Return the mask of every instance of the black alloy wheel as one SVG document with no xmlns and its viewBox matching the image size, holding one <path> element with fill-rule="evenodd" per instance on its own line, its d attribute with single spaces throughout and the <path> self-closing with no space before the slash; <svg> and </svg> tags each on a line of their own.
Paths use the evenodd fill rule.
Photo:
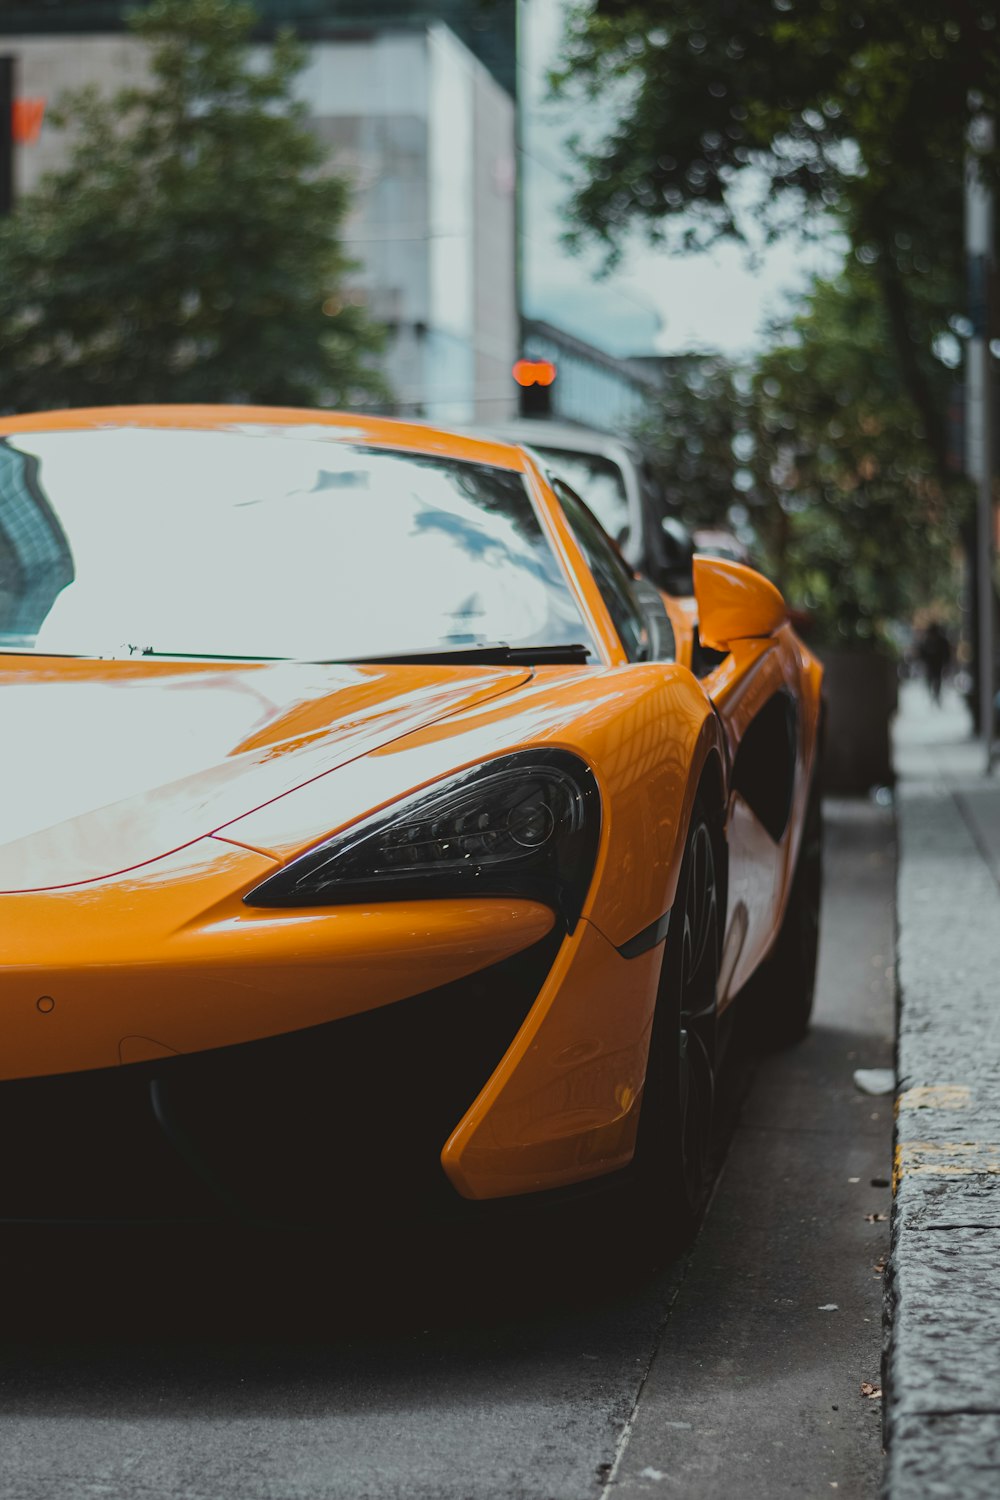
<svg viewBox="0 0 1000 1500">
<path fill-rule="evenodd" d="M 719 917 L 714 853 L 707 823 L 699 822 L 689 843 L 690 861 L 681 915 L 679 996 L 680 1010 L 678 1034 L 677 1082 L 681 1136 L 680 1149 L 685 1203 L 696 1212 L 707 1193 L 715 1090 L 717 987 L 719 964 Z"/>
<path fill-rule="evenodd" d="M 717 854 L 711 822 L 700 803 L 695 803 L 664 951 L 643 1101 L 637 1157 L 638 1179 L 657 1242 L 669 1244 L 684 1243 L 696 1229 L 711 1187 L 711 1161 L 717 1051 L 717 996 L 722 920 Z"/>
</svg>

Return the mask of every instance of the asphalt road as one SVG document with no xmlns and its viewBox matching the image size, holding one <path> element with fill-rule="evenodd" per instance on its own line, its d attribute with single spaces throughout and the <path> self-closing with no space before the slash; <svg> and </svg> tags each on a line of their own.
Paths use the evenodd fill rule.
<svg viewBox="0 0 1000 1500">
<path fill-rule="evenodd" d="M 356 1222 L 323 1246 L 184 1236 L 3 1236 L 0 1240 L 3 1306 L 0 1353 L 0 1495 L 6 1500 L 161 1497 L 167 1500 L 584 1500 L 603 1496 L 875 1496 L 881 1479 L 879 1401 L 861 1395 L 861 1381 L 878 1382 L 881 1304 L 879 1264 L 887 1248 L 888 1187 L 891 1129 L 891 1105 L 855 1090 L 852 1070 L 891 1062 L 893 859 L 891 818 L 865 803 L 829 808 L 826 907 L 816 1028 L 801 1047 L 756 1063 L 741 1046 L 734 1049 L 718 1150 L 725 1162 L 705 1225 L 693 1250 L 656 1274 L 629 1269 L 628 1226 L 611 1224 L 597 1242 L 574 1238 L 552 1250 L 544 1221 L 515 1225 L 503 1234 L 399 1232 L 374 1239 Z"/>
</svg>

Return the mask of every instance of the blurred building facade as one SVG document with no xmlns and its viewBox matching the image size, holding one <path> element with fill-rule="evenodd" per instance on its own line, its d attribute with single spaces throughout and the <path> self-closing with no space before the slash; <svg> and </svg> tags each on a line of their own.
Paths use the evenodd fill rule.
<svg viewBox="0 0 1000 1500">
<path fill-rule="evenodd" d="M 516 87 L 516 40 L 518 0 L 252 0 L 260 19 L 258 31 L 265 40 L 280 26 L 292 27 L 306 42 L 354 37 L 389 27 L 429 25 L 443 21 L 484 64 L 512 98 Z M 39 35 L 78 34 L 117 34 L 125 30 L 127 12 L 142 0 L 4 0 L 0 13 L 0 33 Z"/>
<path fill-rule="evenodd" d="M 516 265 L 514 100 L 488 68 L 441 19 L 398 26 L 390 19 L 350 31 L 341 17 L 333 34 L 308 40 L 307 64 L 296 83 L 318 135 L 330 148 L 331 161 L 354 185 L 353 201 L 342 239 L 358 270 L 343 295 L 363 301 L 390 332 L 383 361 L 397 413 L 444 422 L 500 421 L 516 411 L 516 390 L 510 372 L 518 347 Z M 143 78 L 145 50 L 114 23 L 121 7 L 83 3 L 52 11 L 51 26 L 11 35 L 12 12 L 4 16 L 0 50 L 16 57 L 19 97 L 52 104 L 65 90 L 91 83 L 107 93 Z M 30 192 L 44 173 L 64 164 L 68 143 L 65 133 L 43 126 L 36 139 L 17 148 L 17 193 Z M 67 32 L 67 9 L 91 29 Z"/>
<path fill-rule="evenodd" d="M 346 249 L 360 264 L 357 285 L 371 312 L 391 330 L 386 372 L 395 394 L 397 412 L 447 422 L 501 419 L 513 411 L 514 394 L 510 372 L 516 354 L 518 319 L 515 274 L 515 169 L 513 100 L 447 25 L 436 21 L 427 27 L 379 30 L 369 37 L 314 42 L 297 87 L 333 159 L 355 184 L 354 206 L 344 236 Z"/>
</svg>

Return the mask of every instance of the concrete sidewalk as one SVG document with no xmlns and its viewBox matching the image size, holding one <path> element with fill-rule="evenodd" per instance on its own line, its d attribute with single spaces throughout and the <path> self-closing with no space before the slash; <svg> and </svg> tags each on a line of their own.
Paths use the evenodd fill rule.
<svg viewBox="0 0 1000 1500">
<path fill-rule="evenodd" d="M 1000 1495 L 1000 766 L 986 779 L 981 747 L 971 741 L 968 717 L 954 694 L 935 707 L 921 682 L 904 686 L 895 736 L 900 854 L 898 892 L 899 1033 L 892 1248 L 887 1279 L 889 1329 L 885 1371 L 887 1466 L 886 1491 L 891 1500 Z"/>
</svg>

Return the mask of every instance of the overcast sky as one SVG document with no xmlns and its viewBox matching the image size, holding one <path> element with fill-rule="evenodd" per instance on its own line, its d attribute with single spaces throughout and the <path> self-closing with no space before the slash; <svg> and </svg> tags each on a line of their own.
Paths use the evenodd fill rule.
<svg viewBox="0 0 1000 1500">
<path fill-rule="evenodd" d="M 521 0 L 522 179 L 524 198 L 524 268 L 526 309 L 530 316 L 543 317 L 616 354 L 716 350 L 739 356 L 761 346 L 767 321 L 788 306 L 790 295 L 807 285 L 812 271 L 833 271 L 840 262 L 835 244 L 805 244 L 796 236 L 760 252 L 754 269 L 744 248 L 729 243 L 703 255 L 669 256 L 634 234 L 622 266 L 607 280 L 598 279 L 599 252 L 572 257 L 559 243 L 566 222 L 561 211 L 570 190 L 565 180 L 570 164 L 564 143 L 571 131 L 594 128 L 597 123 L 583 116 L 581 106 L 547 101 L 546 71 L 558 63 L 566 0 Z"/>
</svg>

